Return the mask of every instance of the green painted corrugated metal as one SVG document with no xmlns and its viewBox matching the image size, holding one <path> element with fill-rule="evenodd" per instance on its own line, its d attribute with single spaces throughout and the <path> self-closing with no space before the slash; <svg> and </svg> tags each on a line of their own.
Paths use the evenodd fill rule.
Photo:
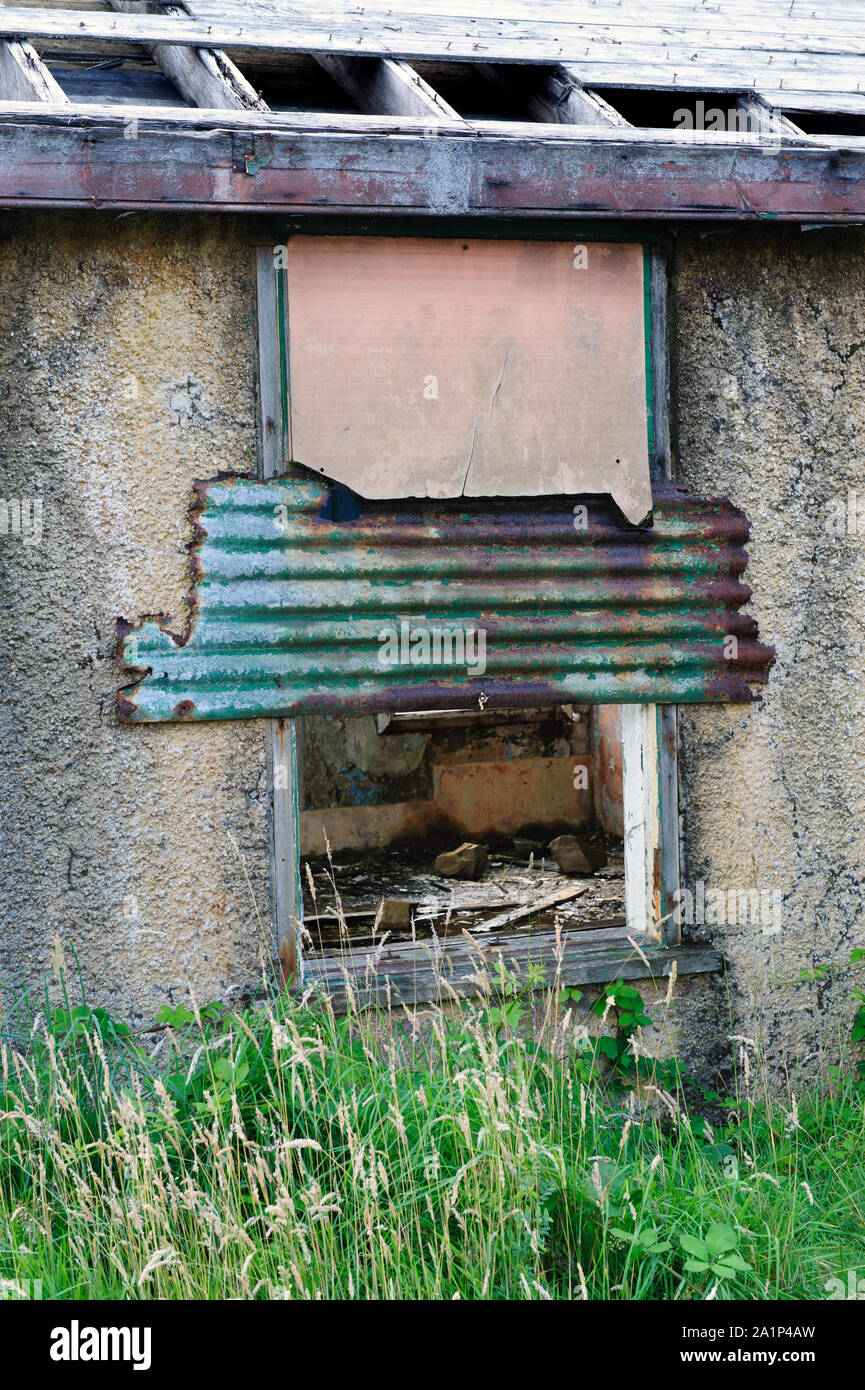
<svg viewBox="0 0 865 1390">
<path fill-rule="evenodd" d="M 653 527 L 637 530 L 620 526 L 603 499 L 546 498 L 529 501 L 351 502 L 352 520 L 335 520 L 331 489 L 310 479 L 263 482 L 233 479 L 198 484 L 191 555 L 194 586 L 189 631 L 174 635 L 166 618 L 121 624 L 120 658 L 140 679 L 120 693 L 120 714 L 130 721 L 227 719 L 347 711 L 362 712 L 580 703 L 748 701 L 752 683 L 765 681 L 775 653 L 758 641 L 755 621 L 740 611 L 752 592 L 741 578 L 746 565 L 747 518 L 726 500 L 699 500 L 668 484 L 655 489 Z"/>
</svg>

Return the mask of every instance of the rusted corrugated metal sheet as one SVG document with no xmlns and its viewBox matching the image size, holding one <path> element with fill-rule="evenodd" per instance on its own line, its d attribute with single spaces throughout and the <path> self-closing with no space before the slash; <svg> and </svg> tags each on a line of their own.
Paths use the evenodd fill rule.
<svg viewBox="0 0 865 1390">
<path fill-rule="evenodd" d="M 131 721 L 224 719 L 316 713 L 530 705 L 557 703 L 748 701 L 751 683 L 765 681 L 775 653 L 758 641 L 755 620 L 739 611 L 752 592 L 743 581 L 748 519 L 726 500 L 705 501 L 668 485 L 655 489 L 654 525 L 647 529 L 625 529 L 600 499 L 355 503 L 353 520 L 334 520 L 329 488 L 315 481 L 287 479 L 268 483 L 231 479 L 198 484 L 192 562 L 194 585 L 189 630 L 175 636 L 166 618 L 121 624 L 120 659 L 142 678 L 120 694 L 121 715 Z"/>
</svg>

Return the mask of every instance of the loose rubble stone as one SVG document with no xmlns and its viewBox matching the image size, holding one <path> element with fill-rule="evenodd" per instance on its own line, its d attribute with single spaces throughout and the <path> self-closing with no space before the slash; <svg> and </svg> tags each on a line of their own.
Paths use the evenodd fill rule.
<svg viewBox="0 0 865 1390">
<path fill-rule="evenodd" d="M 542 842 L 533 839 L 522 837 L 515 837 L 512 842 L 514 852 L 518 857 L 527 861 L 533 854 L 537 860 L 541 857 L 544 851 L 544 846 Z"/>
<path fill-rule="evenodd" d="M 561 872 L 568 875 L 590 875 L 607 864 L 607 856 L 603 849 L 589 843 L 583 842 L 573 835 L 563 835 L 552 841 L 549 849 Z"/>
<path fill-rule="evenodd" d="M 408 930 L 411 926 L 411 913 L 418 904 L 406 899 L 392 899 L 386 898 L 381 901 L 381 914 L 378 925 L 380 930 Z"/>
<path fill-rule="evenodd" d="M 455 850 L 440 854 L 435 860 L 435 871 L 444 876 L 462 879 L 478 879 L 482 877 L 487 865 L 488 853 L 486 846 L 466 841 Z"/>
</svg>

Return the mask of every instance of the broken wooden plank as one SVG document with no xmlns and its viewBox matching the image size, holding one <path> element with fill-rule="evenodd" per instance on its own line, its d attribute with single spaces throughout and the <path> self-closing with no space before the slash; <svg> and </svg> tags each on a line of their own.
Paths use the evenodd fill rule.
<svg viewBox="0 0 865 1390">
<path fill-rule="evenodd" d="M 213 48 L 176 46 L 166 43 L 151 43 L 144 46 L 166 77 L 190 104 L 197 107 L 268 111 L 268 106 L 225 53 Z M 124 14 L 160 14 L 169 19 L 188 19 L 186 11 L 175 5 L 167 5 L 163 8 L 136 0 L 110 0 L 111 7 Z"/>
<path fill-rule="evenodd" d="M 10 40 L 0 43 L 0 100 L 22 102 L 48 102 L 58 104 L 68 104 L 68 98 L 62 88 L 42 61 L 33 46 L 27 41 Z"/>
<path fill-rule="evenodd" d="M 479 925 L 477 929 L 486 932 L 501 929 L 521 921 L 535 913 L 542 912 L 575 898 L 588 890 L 591 880 L 566 887 L 520 907 L 506 911 Z"/>
<path fill-rule="evenodd" d="M 558 938 L 555 930 L 548 926 L 533 932 L 498 933 L 491 937 L 482 937 L 476 928 L 470 929 L 463 927 L 453 936 L 438 935 L 418 940 L 391 938 L 373 950 L 356 943 L 348 943 L 337 952 L 326 953 L 316 958 L 316 972 L 334 979 L 341 979 L 347 971 L 352 979 L 374 969 L 385 970 L 393 977 L 413 971 L 425 963 L 437 962 L 441 970 L 449 974 L 504 957 L 518 965 L 556 953 L 558 940 L 565 944 L 578 937 L 581 949 L 605 948 L 611 944 L 628 944 L 628 932 L 626 927 L 588 926 L 584 931 L 570 924 L 561 929 Z"/>
</svg>

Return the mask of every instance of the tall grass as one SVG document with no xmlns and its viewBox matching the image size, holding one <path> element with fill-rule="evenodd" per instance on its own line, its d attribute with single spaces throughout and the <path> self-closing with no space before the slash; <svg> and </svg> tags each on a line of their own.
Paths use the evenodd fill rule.
<svg viewBox="0 0 865 1390">
<path fill-rule="evenodd" d="M 48 1008 L 3 1043 L 0 1086 L 0 1292 L 16 1297 L 40 1279 L 42 1298 L 666 1299 L 826 1297 L 826 1281 L 865 1271 L 865 1120 L 860 1086 L 839 1078 L 813 1096 L 783 1101 L 700 1097 L 688 1107 L 672 1073 L 623 1054 L 621 1026 L 604 1050 L 574 1025 L 574 1000 L 550 990 L 542 1045 L 511 1025 L 499 999 L 405 1016 L 403 1034 L 374 1015 L 335 1016 L 326 1003 L 274 994 L 258 1006 L 216 1018 L 213 1010 L 175 1010 L 157 1030 L 137 1039 L 103 1011 L 83 1004 Z"/>
</svg>

